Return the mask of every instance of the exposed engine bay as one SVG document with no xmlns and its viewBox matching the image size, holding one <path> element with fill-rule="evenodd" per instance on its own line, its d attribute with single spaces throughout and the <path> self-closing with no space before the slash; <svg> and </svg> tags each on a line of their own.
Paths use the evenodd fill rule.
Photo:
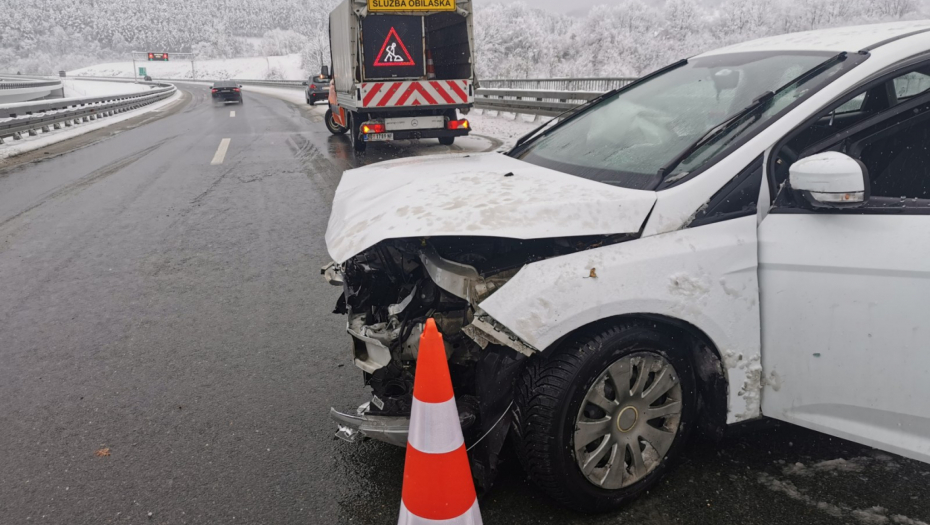
<svg viewBox="0 0 930 525">
<path fill-rule="evenodd" d="M 333 313 L 347 315 L 354 363 L 363 371 L 365 384 L 371 388 L 372 399 L 353 414 L 331 412 L 340 427 L 339 437 L 352 441 L 359 435 L 405 446 L 419 340 L 427 319 L 433 317 L 443 337 L 466 443 L 471 450 L 472 467 L 477 481 L 486 487 L 492 481 L 497 458 L 509 428 L 513 383 L 526 358 L 541 350 L 528 345 L 481 310 L 480 303 L 502 288 L 525 264 L 628 240 L 635 235 L 616 235 L 561 239 L 519 240 L 481 237 L 406 239 L 384 241 L 339 265 L 333 263 L 322 270 L 327 281 L 344 289 Z"/>
</svg>

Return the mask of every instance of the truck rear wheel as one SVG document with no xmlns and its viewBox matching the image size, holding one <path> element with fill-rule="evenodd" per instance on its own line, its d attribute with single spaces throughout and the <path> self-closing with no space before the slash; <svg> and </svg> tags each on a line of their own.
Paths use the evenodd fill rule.
<svg viewBox="0 0 930 525">
<path fill-rule="evenodd" d="M 327 128 L 332 134 L 337 135 L 341 135 L 346 133 L 349 129 L 339 125 L 334 119 L 333 111 L 330 108 L 325 115 L 325 121 Z"/>
<path fill-rule="evenodd" d="M 350 137 L 354 151 L 361 153 L 366 151 L 367 147 L 367 143 L 361 137 L 361 119 L 358 113 L 352 112 L 349 117 Z"/>
<path fill-rule="evenodd" d="M 439 137 L 439 143 L 443 145 L 450 146 L 454 144 L 455 138 L 456 137 Z"/>
<path fill-rule="evenodd" d="M 515 388 L 514 428 L 518 455 L 529 477 L 559 503 L 582 512 L 602 512 L 617 508 L 656 484 L 680 454 L 696 417 L 697 396 L 691 362 L 673 337 L 644 323 L 634 321 L 598 327 L 569 340 L 559 348 L 536 357 L 530 362 Z"/>
</svg>

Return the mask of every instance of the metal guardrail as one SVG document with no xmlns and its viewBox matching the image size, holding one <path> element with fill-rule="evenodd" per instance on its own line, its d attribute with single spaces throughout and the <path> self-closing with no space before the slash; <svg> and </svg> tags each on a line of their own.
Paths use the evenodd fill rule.
<svg viewBox="0 0 930 525">
<path fill-rule="evenodd" d="M 556 91 L 577 91 L 604 92 L 622 87 L 636 80 L 635 78 L 622 77 L 596 78 L 584 78 L 540 79 L 500 79 L 480 80 L 481 88 L 496 89 L 526 89 Z"/>
<path fill-rule="evenodd" d="M 475 105 L 477 109 L 553 117 L 593 99 L 605 92 L 625 86 L 637 79 L 624 77 L 598 78 L 584 78 L 542 79 L 493 79 L 480 81 L 480 88 L 476 90 Z M 211 83 L 221 80 L 230 80 L 243 85 L 268 86 L 295 89 L 304 89 L 303 80 L 208 79 L 185 80 Z M 185 81 L 176 79 L 156 79 L 166 81 Z"/>
<path fill-rule="evenodd" d="M 480 89 L 476 92 L 475 105 L 476 109 L 554 117 L 574 108 L 608 91 L 625 86 L 633 82 L 635 78 L 574 78 L 572 79 L 502 79 L 482 80 Z"/>
<path fill-rule="evenodd" d="M 0 144 L 4 143 L 4 137 L 11 137 L 15 140 L 21 139 L 23 133 L 33 136 L 38 134 L 38 129 L 46 132 L 63 127 L 69 127 L 79 123 L 98 119 L 131 110 L 168 98 L 176 92 L 176 87 L 170 84 L 150 83 L 157 88 L 146 92 L 79 98 L 74 98 L 0 105 L 0 118 L 12 117 L 8 120 L 0 121 Z"/>
<path fill-rule="evenodd" d="M 16 81 L 8 81 L 0 78 L 0 90 L 7 89 L 26 89 L 30 88 L 53 87 L 61 88 L 61 82 L 49 80 L 45 81 L 35 80 L 37 81 L 25 81 L 17 79 Z"/>
</svg>

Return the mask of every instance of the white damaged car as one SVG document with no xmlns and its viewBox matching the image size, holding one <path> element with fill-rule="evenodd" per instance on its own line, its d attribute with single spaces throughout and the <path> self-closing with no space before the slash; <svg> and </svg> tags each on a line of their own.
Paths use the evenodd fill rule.
<svg viewBox="0 0 930 525">
<path fill-rule="evenodd" d="M 344 438 L 370 437 L 404 446 L 419 337 L 426 318 L 434 317 L 443 333 L 474 475 L 485 486 L 492 481 L 500 449 L 510 433 L 527 474 L 556 501 L 584 512 L 612 509 L 654 485 L 672 463 L 695 427 L 714 433 L 734 423 L 768 416 L 923 461 L 930 461 L 930 150 L 930 20 L 828 30 L 756 40 L 683 60 L 597 99 L 525 137 L 507 154 L 467 154 L 392 161 L 346 172 L 336 194 L 326 239 L 334 263 L 323 270 L 328 280 L 342 288 L 336 311 L 347 316 L 352 356 L 372 391 L 371 401 L 355 410 L 331 412 Z"/>
</svg>

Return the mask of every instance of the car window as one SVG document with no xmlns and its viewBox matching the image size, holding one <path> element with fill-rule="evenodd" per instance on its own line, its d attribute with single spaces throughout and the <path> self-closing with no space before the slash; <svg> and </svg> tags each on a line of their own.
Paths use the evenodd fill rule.
<svg viewBox="0 0 930 525">
<path fill-rule="evenodd" d="M 906 119 L 895 119 L 880 124 L 861 133 L 862 138 L 850 144 L 846 149 L 846 153 L 861 161 L 867 168 L 871 184 L 872 199 L 881 198 L 916 201 L 926 201 L 919 204 L 927 205 L 930 201 L 930 118 L 914 117 L 906 114 Z"/>
<path fill-rule="evenodd" d="M 855 112 L 860 111 L 862 108 L 866 98 L 866 93 L 864 92 L 840 106 L 836 110 L 836 114 L 843 114 Z"/>
<path fill-rule="evenodd" d="M 872 120 L 919 95 L 930 92 L 930 64 L 923 64 L 913 67 L 886 81 L 876 83 L 859 93 L 842 101 L 833 109 L 828 109 L 809 126 L 794 134 L 792 139 L 781 147 L 775 156 L 775 163 L 771 176 L 773 189 L 781 186 L 787 179 L 790 165 L 798 159 L 829 149 L 837 139 L 853 131 L 853 127 L 868 120 Z"/>
<path fill-rule="evenodd" d="M 930 90 L 930 75 L 920 72 L 915 71 L 894 79 L 895 92 L 898 99 L 903 100 L 910 98 L 916 95 Z"/>
</svg>

